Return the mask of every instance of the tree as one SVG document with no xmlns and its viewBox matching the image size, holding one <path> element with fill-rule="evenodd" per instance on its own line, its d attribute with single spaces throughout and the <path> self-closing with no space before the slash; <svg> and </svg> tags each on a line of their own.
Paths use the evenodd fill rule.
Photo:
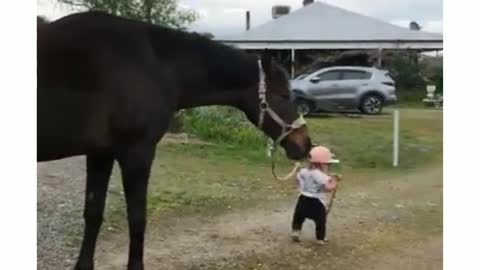
<svg viewBox="0 0 480 270">
<path fill-rule="evenodd" d="M 216 37 L 211 33 L 209 32 L 205 32 L 200 34 L 202 35 L 208 38 L 208 39 L 212 39 Z"/>
<path fill-rule="evenodd" d="M 397 88 L 401 90 L 408 91 L 416 91 L 425 89 L 426 85 L 426 80 L 424 72 L 425 68 L 424 64 L 418 63 L 418 53 L 414 51 L 406 51 L 404 52 L 399 52 L 395 54 L 389 66 L 389 68 L 397 84 Z"/>
<path fill-rule="evenodd" d="M 57 1 L 71 6 L 77 9 L 86 10 L 95 10 L 104 11 L 114 15 L 121 16 L 167 27 L 178 28 L 183 29 L 186 25 L 195 21 L 199 17 L 194 11 L 178 9 L 177 0 L 57 0 Z"/>
</svg>

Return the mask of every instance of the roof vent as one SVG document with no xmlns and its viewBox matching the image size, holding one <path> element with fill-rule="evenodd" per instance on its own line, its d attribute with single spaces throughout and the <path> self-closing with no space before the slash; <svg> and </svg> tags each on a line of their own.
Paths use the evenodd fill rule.
<svg viewBox="0 0 480 270">
<path fill-rule="evenodd" d="M 411 21 L 409 25 L 410 30 L 419 31 L 420 31 L 422 27 L 416 22 L 415 21 Z"/>
<path fill-rule="evenodd" d="M 311 4 L 314 3 L 314 0 L 303 0 L 303 6 L 306 6 Z"/>
<path fill-rule="evenodd" d="M 277 5 L 272 7 L 272 18 L 275 19 L 276 19 L 282 16 L 287 15 L 290 13 L 291 7 L 286 5 Z"/>
</svg>

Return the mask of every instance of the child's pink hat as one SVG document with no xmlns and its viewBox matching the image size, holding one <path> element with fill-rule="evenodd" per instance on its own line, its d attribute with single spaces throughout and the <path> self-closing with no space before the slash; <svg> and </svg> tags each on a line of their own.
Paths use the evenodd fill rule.
<svg viewBox="0 0 480 270">
<path fill-rule="evenodd" d="M 339 160 L 335 159 L 334 160 L 334 156 L 328 148 L 321 146 L 316 146 L 311 149 L 310 154 L 310 162 L 315 163 L 331 164 L 332 163 L 339 163 Z"/>
</svg>

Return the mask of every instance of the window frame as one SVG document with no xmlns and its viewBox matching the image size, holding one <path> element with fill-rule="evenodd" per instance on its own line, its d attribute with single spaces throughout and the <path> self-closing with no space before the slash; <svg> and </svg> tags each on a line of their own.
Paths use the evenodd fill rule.
<svg viewBox="0 0 480 270">
<path fill-rule="evenodd" d="M 338 78 L 329 80 L 319 80 L 319 82 L 330 81 L 337 81 L 341 80 L 342 76 L 342 71 L 337 69 L 332 69 L 334 70 L 329 70 L 321 72 L 318 73 L 313 76 L 312 79 L 320 79 L 320 77 L 328 73 L 338 73 Z"/>
<path fill-rule="evenodd" d="M 362 70 L 350 69 L 343 69 L 341 72 L 341 76 L 340 80 L 342 81 L 357 80 L 369 80 L 372 78 L 373 74 L 372 72 Z M 352 72 L 353 73 L 355 72 L 362 73 L 368 76 L 369 77 L 361 78 L 352 78 L 346 79 L 344 74 L 348 72 Z"/>
</svg>

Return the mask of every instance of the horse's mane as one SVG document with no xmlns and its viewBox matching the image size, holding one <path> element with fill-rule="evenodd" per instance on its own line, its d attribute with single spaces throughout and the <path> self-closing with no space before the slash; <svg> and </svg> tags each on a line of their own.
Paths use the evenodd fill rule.
<svg viewBox="0 0 480 270">
<path fill-rule="evenodd" d="M 184 52 L 188 54 L 194 52 L 201 60 L 203 65 L 208 69 L 210 74 L 216 78 L 209 78 L 214 80 L 222 86 L 227 85 L 236 85 L 241 88 L 246 84 L 250 85 L 258 79 L 258 70 L 255 65 L 257 57 L 244 51 L 211 39 L 199 33 L 171 29 L 159 26 L 151 26 L 151 37 L 153 46 L 159 46 L 155 49 L 160 50 L 168 51 L 169 43 L 174 45 L 180 53 Z"/>
<path fill-rule="evenodd" d="M 111 30 L 112 33 L 117 32 L 121 29 L 127 31 L 142 33 L 146 33 L 156 54 L 164 59 L 168 59 L 171 55 L 183 55 L 186 57 L 191 57 L 201 62 L 200 64 L 208 70 L 209 80 L 219 87 L 236 85 L 240 88 L 249 85 L 258 80 L 258 70 L 255 65 L 257 57 L 253 55 L 241 50 L 211 39 L 199 33 L 175 29 L 111 15 L 107 13 L 99 11 L 88 11 L 86 12 L 71 14 L 50 23 L 53 24 L 68 24 L 73 21 L 93 27 Z M 37 17 L 38 20 L 42 19 Z"/>
</svg>

